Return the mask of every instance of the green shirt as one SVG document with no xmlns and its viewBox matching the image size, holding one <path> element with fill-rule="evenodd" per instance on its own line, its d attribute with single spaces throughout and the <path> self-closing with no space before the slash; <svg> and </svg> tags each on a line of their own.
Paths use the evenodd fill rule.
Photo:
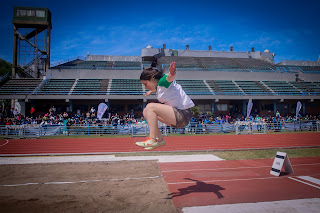
<svg viewBox="0 0 320 213">
<path fill-rule="evenodd" d="M 173 82 L 168 82 L 167 80 L 167 76 L 169 75 L 166 74 L 159 80 L 158 85 L 158 86 L 162 86 L 166 88 L 168 88 L 171 84 Z"/>
</svg>

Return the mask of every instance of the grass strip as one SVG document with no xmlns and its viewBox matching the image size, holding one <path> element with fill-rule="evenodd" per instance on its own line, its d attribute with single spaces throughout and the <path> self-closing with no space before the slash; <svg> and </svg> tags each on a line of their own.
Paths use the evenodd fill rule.
<svg viewBox="0 0 320 213">
<path fill-rule="evenodd" d="M 261 159 L 271 159 L 275 157 L 277 151 L 285 152 L 290 158 L 309 157 L 320 157 L 320 148 L 298 148 L 296 149 L 275 149 L 257 150 L 253 150 L 231 151 L 197 151 L 187 152 L 189 151 L 183 152 L 148 152 L 126 153 L 120 153 L 115 155 L 116 157 L 135 156 L 151 156 L 172 155 L 186 155 L 207 154 L 211 154 L 226 160 L 238 160 Z"/>
</svg>

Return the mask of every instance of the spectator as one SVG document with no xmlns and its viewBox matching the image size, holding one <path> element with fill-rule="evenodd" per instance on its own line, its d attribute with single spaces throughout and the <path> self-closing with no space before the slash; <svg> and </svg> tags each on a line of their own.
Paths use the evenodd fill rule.
<svg viewBox="0 0 320 213">
<path fill-rule="evenodd" d="M 32 119 L 34 117 L 35 109 L 33 106 L 30 111 L 31 117 Z"/>
<path fill-rule="evenodd" d="M 16 118 L 18 114 L 19 113 L 17 109 L 14 109 L 13 114 L 14 118 Z"/>
<path fill-rule="evenodd" d="M 52 106 L 52 111 L 53 115 L 56 115 L 56 110 L 55 106 Z"/>
<path fill-rule="evenodd" d="M 65 119 L 63 120 L 68 119 L 69 116 L 67 112 L 64 112 L 63 115 L 63 119 Z"/>
</svg>

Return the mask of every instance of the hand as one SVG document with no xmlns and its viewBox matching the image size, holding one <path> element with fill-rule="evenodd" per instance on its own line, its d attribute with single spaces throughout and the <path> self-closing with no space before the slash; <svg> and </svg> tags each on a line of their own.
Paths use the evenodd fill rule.
<svg viewBox="0 0 320 213">
<path fill-rule="evenodd" d="M 157 91 L 153 91 L 149 90 L 149 91 L 145 93 L 145 96 L 153 95 L 151 94 L 156 92 Z"/>
<path fill-rule="evenodd" d="M 176 63 L 174 62 L 172 62 L 169 68 L 169 76 L 175 77 L 176 73 Z"/>
</svg>

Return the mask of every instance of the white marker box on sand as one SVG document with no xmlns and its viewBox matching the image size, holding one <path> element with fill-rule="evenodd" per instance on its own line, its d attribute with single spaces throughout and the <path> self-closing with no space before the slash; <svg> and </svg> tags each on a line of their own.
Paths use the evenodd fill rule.
<svg viewBox="0 0 320 213">
<path fill-rule="evenodd" d="M 282 152 L 277 152 L 270 172 L 271 175 L 280 176 L 280 175 L 282 168 L 283 166 L 285 171 L 285 172 L 289 174 L 294 174 L 294 172 L 289 159 L 286 153 Z"/>
</svg>

